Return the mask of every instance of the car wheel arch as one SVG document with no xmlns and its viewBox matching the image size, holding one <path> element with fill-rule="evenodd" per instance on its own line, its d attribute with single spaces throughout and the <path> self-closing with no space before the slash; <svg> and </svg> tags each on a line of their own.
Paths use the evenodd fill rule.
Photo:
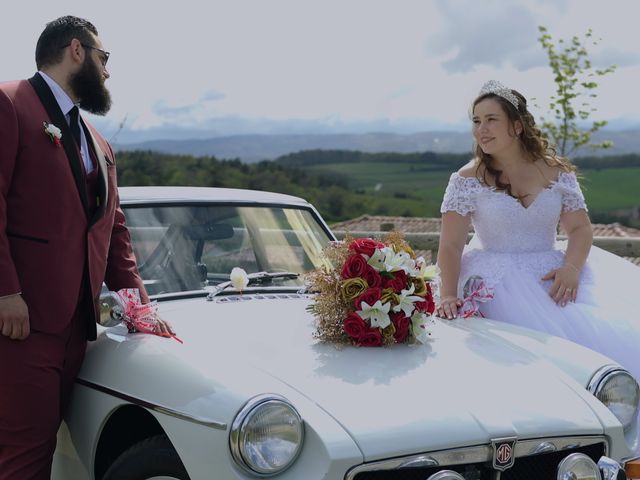
<svg viewBox="0 0 640 480">
<path fill-rule="evenodd" d="M 110 466 L 121 454 L 134 445 L 146 439 L 159 435 L 166 435 L 165 431 L 155 417 L 145 408 L 135 405 L 125 405 L 114 410 L 104 424 L 96 448 L 94 460 L 94 478 L 98 480 L 102 478 Z"/>
</svg>

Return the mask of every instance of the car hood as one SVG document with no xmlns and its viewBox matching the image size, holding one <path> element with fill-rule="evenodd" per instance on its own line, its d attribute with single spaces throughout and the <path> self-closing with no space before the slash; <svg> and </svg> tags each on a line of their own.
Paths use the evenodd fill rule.
<svg viewBox="0 0 640 480">
<path fill-rule="evenodd" d="M 280 384 L 282 393 L 292 388 L 309 399 L 331 416 L 352 436 L 367 461 L 393 456 L 473 444 L 485 444 L 492 438 L 515 436 L 521 439 L 568 435 L 603 434 L 603 427 L 593 408 L 595 401 L 579 382 L 551 364 L 549 360 L 518 343 L 518 335 L 503 335 L 498 324 L 478 319 L 460 319 L 452 322 L 436 321 L 431 339 L 427 345 L 396 345 L 388 348 L 340 347 L 319 343 L 313 337 L 313 317 L 305 310 L 310 301 L 302 295 L 274 295 L 222 297 L 208 303 L 204 298 L 163 302 L 160 306 L 162 316 L 171 323 L 184 344 L 169 340 L 134 334 L 126 365 L 134 365 L 129 356 L 153 353 L 157 368 L 164 370 L 165 385 L 171 382 L 171 375 L 187 377 L 202 384 L 206 379 L 217 385 L 229 385 L 222 378 L 246 382 L 267 377 L 273 382 L 268 389 Z M 102 350 L 107 350 L 115 335 L 113 331 L 101 334 Z M 556 341 L 543 334 L 526 339 L 541 344 Z M 89 366 L 82 375 L 92 376 Z M 93 378 L 98 384 L 105 379 Z M 113 374 L 110 381 L 118 382 Z"/>
</svg>

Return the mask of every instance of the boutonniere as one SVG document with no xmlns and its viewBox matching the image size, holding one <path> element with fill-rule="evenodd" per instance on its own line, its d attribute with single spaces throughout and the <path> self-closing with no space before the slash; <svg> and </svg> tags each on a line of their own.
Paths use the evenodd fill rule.
<svg viewBox="0 0 640 480">
<path fill-rule="evenodd" d="M 57 146 L 61 146 L 61 141 L 62 133 L 60 129 L 54 125 L 45 121 L 43 123 L 45 133 L 48 135 L 52 143 Z"/>
</svg>

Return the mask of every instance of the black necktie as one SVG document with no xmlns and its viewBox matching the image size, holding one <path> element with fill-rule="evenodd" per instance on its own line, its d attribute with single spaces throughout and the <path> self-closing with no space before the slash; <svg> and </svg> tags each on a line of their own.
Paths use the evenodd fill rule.
<svg viewBox="0 0 640 480">
<path fill-rule="evenodd" d="M 75 106 L 69 111 L 70 125 L 71 132 L 79 148 L 81 145 L 80 127 L 79 120 L 79 110 L 77 106 Z"/>
</svg>

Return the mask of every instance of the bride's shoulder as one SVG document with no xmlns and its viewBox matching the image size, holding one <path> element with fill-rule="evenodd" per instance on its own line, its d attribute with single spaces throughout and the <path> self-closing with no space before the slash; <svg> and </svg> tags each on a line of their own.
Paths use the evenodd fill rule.
<svg viewBox="0 0 640 480">
<path fill-rule="evenodd" d="M 536 162 L 545 179 L 553 183 L 564 181 L 571 179 L 575 179 L 576 177 L 574 169 L 569 165 L 561 162 L 550 164 L 542 160 Z"/>
<path fill-rule="evenodd" d="M 456 172 L 460 177 L 467 178 L 479 178 L 477 177 L 482 174 L 481 170 L 484 166 L 481 164 L 474 158 Z"/>
</svg>

